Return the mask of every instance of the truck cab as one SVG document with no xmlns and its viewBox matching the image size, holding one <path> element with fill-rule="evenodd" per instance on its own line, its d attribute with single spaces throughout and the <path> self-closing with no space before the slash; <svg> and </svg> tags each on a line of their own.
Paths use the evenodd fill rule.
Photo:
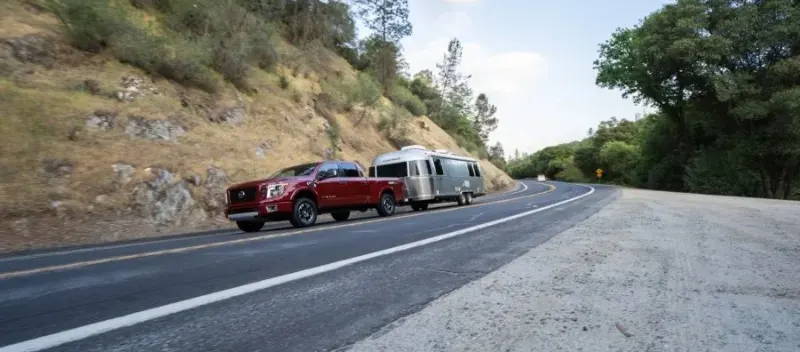
<svg viewBox="0 0 800 352">
<path fill-rule="evenodd" d="M 358 163 L 347 161 L 335 161 L 331 160 L 298 165 L 283 169 L 264 179 L 242 183 L 229 187 L 226 192 L 226 217 L 235 222 L 240 229 L 246 232 L 259 231 L 267 221 L 283 221 L 288 220 L 296 227 L 310 226 L 315 223 L 319 214 L 330 213 L 335 220 L 342 221 L 347 220 L 353 210 L 365 211 L 369 209 L 376 209 L 381 216 L 389 216 L 393 214 L 397 204 L 405 202 L 405 190 L 402 181 L 396 178 L 368 178 Z"/>
</svg>

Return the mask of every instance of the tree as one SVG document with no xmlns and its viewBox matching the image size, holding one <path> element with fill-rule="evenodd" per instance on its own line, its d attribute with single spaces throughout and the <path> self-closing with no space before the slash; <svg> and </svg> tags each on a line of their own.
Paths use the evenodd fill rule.
<svg viewBox="0 0 800 352">
<path fill-rule="evenodd" d="M 433 73 L 429 70 L 424 70 L 415 74 L 409 85 L 409 90 L 421 100 L 425 105 L 429 114 L 433 116 L 438 114 L 442 102 L 442 98 L 434 83 Z"/>
<path fill-rule="evenodd" d="M 412 26 L 408 19 L 409 13 L 407 0 L 353 0 L 358 8 L 358 14 L 364 21 L 367 27 L 384 42 L 389 43 L 397 43 L 404 37 L 411 35 L 412 31 Z"/>
<path fill-rule="evenodd" d="M 381 85 L 384 95 L 388 94 L 390 89 L 397 79 L 401 64 L 400 59 L 400 48 L 392 42 L 387 42 L 375 35 L 374 35 L 363 41 L 362 46 L 363 55 L 368 71 L 370 71 Z"/>
<path fill-rule="evenodd" d="M 788 198 L 800 173 L 800 39 L 800 3 L 792 0 L 743 1 L 739 0 L 681 0 L 649 15 L 639 26 L 617 31 L 610 40 L 601 46 L 600 57 L 595 63 L 598 84 L 605 87 L 623 89 L 623 95 L 658 107 L 667 123 L 657 126 L 673 134 L 667 138 L 660 137 L 661 154 L 670 156 L 665 162 L 672 164 L 656 163 L 653 168 L 682 172 L 690 163 L 698 170 L 698 163 L 707 162 L 717 154 L 738 163 L 738 169 L 747 174 L 757 175 L 763 197 Z M 715 150 L 708 157 L 696 158 L 699 150 Z M 694 173 L 698 177 L 709 173 Z"/>
<path fill-rule="evenodd" d="M 363 19 L 365 24 L 373 33 L 365 43 L 366 53 L 372 70 L 383 88 L 384 95 L 388 94 L 394 84 L 403 63 L 400 52 L 400 40 L 412 33 L 412 26 L 408 20 L 409 13 L 407 0 L 354 0 L 359 16 Z"/>
<path fill-rule="evenodd" d="M 488 142 L 489 134 L 497 128 L 498 120 L 495 116 L 497 109 L 495 105 L 490 104 L 486 94 L 480 93 L 475 102 L 475 114 L 473 118 L 473 123 L 474 127 L 484 144 Z"/>
<path fill-rule="evenodd" d="M 626 184 L 632 184 L 635 179 L 635 172 L 640 155 L 639 148 L 623 141 L 616 140 L 604 144 L 600 150 L 599 155 L 599 161 L 601 162 L 607 178 L 616 180 Z"/>
<path fill-rule="evenodd" d="M 443 98 L 442 105 L 446 104 L 451 106 L 467 115 L 469 111 L 472 98 L 472 91 L 468 84 L 470 77 L 459 72 L 459 67 L 461 63 L 463 54 L 463 48 L 459 40 L 455 38 L 449 42 L 447 50 L 443 57 L 442 62 L 436 65 L 438 72 L 437 83 L 440 93 Z"/>
<path fill-rule="evenodd" d="M 501 143 L 497 142 L 496 144 L 489 148 L 489 161 L 502 170 L 505 169 L 507 162 L 506 162 L 504 149 Z"/>
</svg>

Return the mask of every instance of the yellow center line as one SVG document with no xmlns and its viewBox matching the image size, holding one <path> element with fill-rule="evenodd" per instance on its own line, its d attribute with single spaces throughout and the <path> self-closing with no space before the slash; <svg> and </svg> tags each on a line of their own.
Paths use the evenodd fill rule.
<svg viewBox="0 0 800 352">
<path fill-rule="evenodd" d="M 268 234 L 254 237 L 183 247 L 127 255 L 117 256 L 93 260 L 65 264 L 55 265 L 32 269 L 4 273 L 0 274 L 0 280 L 46 272 L 66 270 L 107 263 L 163 255 L 181 253 L 203 249 L 246 243 L 268 239 L 292 236 L 316 231 L 337 229 L 381 222 L 390 221 L 425 215 L 452 211 L 475 207 L 480 207 L 540 196 L 554 191 L 556 187 L 550 184 L 543 184 L 549 186 L 548 190 L 529 195 L 464 206 L 438 210 L 434 212 L 424 212 L 356 222 L 322 227 L 318 227 L 275 234 Z"/>
</svg>

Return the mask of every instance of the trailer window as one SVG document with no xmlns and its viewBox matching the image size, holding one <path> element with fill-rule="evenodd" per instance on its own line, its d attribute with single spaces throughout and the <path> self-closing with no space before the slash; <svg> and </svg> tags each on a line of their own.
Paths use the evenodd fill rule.
<svg viewBox="0 0 800 352">
<path fill-rule="evenodd" d="M 406 162 L 400 162 L 402 163 L 397 163 L 377 166 L 377 177 L 404 177 L 408 176 L 408 168 Z"/>
<path fill-rule="evenodd" d="M 433 175 L 433 170 L 432 172 L 431 164 L 429 160 L 425 160 L 424 162 L 427 170 L 427 175 Z"/>
<path fill-rule="evenodd" d="M 436 173 L 436 175 L 444 175 L 444 169 L 442 163 L 442 159 L 435 159 L 434 162 Z"/>
<path fill-rule="evenodd" d="M 474 169 L 475 175 L 477 177 L 481 177 L 481 174 L 479 169 L 479 165 L 477 163 L 473 163 L 472 165 Z"/>
<path fill-rule="evenodd" d="M 472 163 L 468 163 L 468 168 L 470 178 L 475 176 L 474 168 L 473 170 L 473 165 Z"/>
<path fill-rule="evenodd" d="M 463 161 L 459 160 L 447 159 L 446 162 L 447 173 L 449 176 L 460 177 L 465 177 L 469 176 L 468 162 Z"/>
<path fill-rule="evenodd" d="M 409 175 L 412 176 L 427 176 L 431 175 L 430 165 L 427 160 L 419 160 L 415 161 L 409 161 L 409 168 L 410 166 Z"/>
</svg>

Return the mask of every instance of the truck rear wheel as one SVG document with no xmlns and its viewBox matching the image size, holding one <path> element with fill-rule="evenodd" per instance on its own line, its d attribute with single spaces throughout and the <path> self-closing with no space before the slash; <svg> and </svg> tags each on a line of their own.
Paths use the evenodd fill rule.
<svg viewBox="0 0 800 352">
<path fill-rule="evenodd" d="M 296 200 L 294 206 L 290 221 L 292 225 L 299 228 L 313 225 L 316 221 L 317 217 L 317 208 L 315 202 L 309 198 L 301 197 Z"/>
<path fill-rule="evenodd" d="M 236 223 L 239 229 L 245 232 L 251 233 L 252 232 L 256 232 L 260 231 L 263 227 L 265 223 L 263 222 L 255 222 L 241 221 L 237 221 Z"/>
<path fill-rule="evenodd" d="M 466 193 L 465 196 L 466 205 L 471 205 L 473 202 L 473 198 L 472 193 Z"/>
<path fill-rule="evenodd" d="M 348 219 L 349 219 L 351 213 L 348 209 L 343 211 L 335 211 L 331 213 L 331 216 L 337 221 L 344 221 Z"/>
<path fill-rule="evenodd" d="M 380 198 L 379 204 L 377 206 L 377 211 L 379 215 L 384 217 L 389 216 L 394 214 L 395 210 L 395 199 L 393 195 L 389 193 L 383 193 Z"/>
</svg>

